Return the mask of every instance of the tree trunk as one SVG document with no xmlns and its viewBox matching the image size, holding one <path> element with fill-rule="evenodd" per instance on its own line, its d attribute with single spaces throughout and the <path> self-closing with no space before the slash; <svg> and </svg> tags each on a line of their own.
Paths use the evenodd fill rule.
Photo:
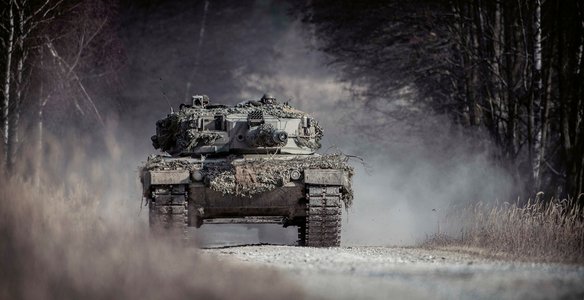
<svg viewBox="0 0 584 300">
<path fill-rule="evenodd" d="M 539 175 L 536 179 L 535 186 L 537 190 L 541 190 L 543 188 L 541 184 L 543 173 L 541 166 L 546 160 L 546 149 L 548 145 L 549 116 L 550 114 L 550 105 L 552 102 L 552 89 L 553 67 L 554 59 L 553 61 L 554 46 L 552 45 L 549 50 L 550 52 L 548 61 L 546 85 L 545 86 L 545 92 L 542 96 L 542 105 L 541 128 L 541 134 L 540 145 L 538 155 L 539 171 Z"/>
<path fill-rule="evenodd" d="M 504 138 L 504 132 L 502 132 L 504 125 L 501 120 L 502 118 L 501 105 L 502 107 L 501 91 L 503 90 L 503 86 L 501 82 L 502 75 L 500 70 L 501 54 L 501 46 L 502 42 L 501 37 L 501 32 L 502 28 L 501 23 L 501 4 L 497 1 L 495 4 L 494 21 L 491 45 L 493 50 L 493 54 L 490 60 L 490 64 L 491 76 L 489 77 L 492 82 L 492 96 L 494 104 L 495 114 L 495 127 L 497 138 L 499 145 L 503 144 Z"/>
<path fill-rule="evenodd" d="M 41 181 L 41 173 L 43 169 L 44 149 L 44 109 L 51 95 L 44 95 L 44 91 L 42 81 L 39 88 L 38 102 L 37 111 L 37 138 L 36 142 L 34 176 L 34 184 L 36 187 L 40 187 Z"/>
<path fill-rule="evenodd" d="M 27 38 L 27 31 L 25 30 L 24 9 L 22 6 L 18 11 L 17 18 L 18 23 L 17 30 L 17 34 L 15 53 L 17 58 L 16 69 L 14 74 L 15 78 L 14 83 L 14 97 L 9 110 L 9 123 L 8 144 L 7 153 L 8 151 L 7 168 L 10 170 L 13 166 L 18 149 L 19 142 L 19 128 L 21 112 L 21 105 L 23 100 L 24 78 L 24 63 L 28 57 L 28 54 L 24 43 Z"/>
<path fill-rule="evenodd" d="M 574 87 L 576 110 L 581 114 L 575 113 L 575 123 L 577 151 L 582 159 L 574 163 L 578 165 L 579 170 L 575 185 L 576 189 L 574 195 L 580 199 L 580 204 L 584 206 L 584 196 L 580 198 L 580 195 L 584 194 L 584 155 L 581 154 L 584 153 L 584 87 L 581 85 L 584 80 L 584 14 L 581 9 L 584 9 L 584 5 L 580 2 L 580 10 L 581 12 L 577 21 L 580 25 L 580 30 L 575 36 L 579 39 L 578 43 L 576 61 L 575 83 Z"/>
<path fill-rule="evenodd" d="M 8 11 L 8 34 L 6 42 L 6 61 L 4 73 L 3 93 L 2 112 L 1 110 L 2 120 L 2 133 L 4 153 L 3 161 L 5 166 L 9 165 L 8 161 L 10 160 L 9 151 L 9 111 L 11 104 L 11 71 L 12 58 L 14 47 L 14 39 L 15 27 L 12 1 L 10 1 Z"/>
<path fill-rule="evenodd" d="M 470 84 L 469 88 L 472 92 L 469 99 L 468 98 L 469 103 L 471 120 L 471 126 L 479 126 L 481 123 L 481 112 L 479 106 L 479 96 L 478 92 L 479 84 L 478 75 L 479 77 L 480 70 L 477 66 L 477 62 L 479 62 L 480 49 L 479 40 L 480 38 L 478 29 L 475 22 L 471 22 L 468 27 L 469 27 L 470 36 L 471 42 L 470 65 Z M 473 11 L 477 4 L 472 1 L 473 4 L 469 7 L 469 17 L 473 18 Z"/>
<path fill-rule="evenodd" d="M 514 17 L 511 11 L 511 6 L 507 1 L 505 3 L 503 23 L 504 47 L 504 62 L 502 67 L 505 73 L 506 98 L 507 110 L 507 147 L 506 151 L 509 158 L 513 160 L 517 151 L 516 134 L 516 127 L 517 105 L 513 89 L 514 84 L 513 73 L 513 67 L 514 63 L 512 43 L 513 39 L 512 24 Z"/>
<path fill-rule="evenodd" d="M 533 82 L 534 80 L 532 101 L 533 107 L 532 115 L 530 116 L 532 127 L 534 130 L 534 137 L 533 150 L 534 154 L 532 162 L 532 166 L 534 185 L 537 193 L 540 189 L 540 178 L 541 160 L 543 159 L 543 155 L 545 144 L 543 131 L 545 130 L 544 122 L 547 112 L 543 112 L 541 115 L 541 122 L 537 122 L 536 116 L 540 116 L 540 107 L 542 106 L 542 92 L 543 87 L 542 70 L 542 45 L 541 0 L 535 0 L 533 29 L 534 33 L 534 38 L 533 43 L 534 47 L 533 68 Z M 547 110 L 547 102 L 543 104 L 544 110 Z"/>
</svg>

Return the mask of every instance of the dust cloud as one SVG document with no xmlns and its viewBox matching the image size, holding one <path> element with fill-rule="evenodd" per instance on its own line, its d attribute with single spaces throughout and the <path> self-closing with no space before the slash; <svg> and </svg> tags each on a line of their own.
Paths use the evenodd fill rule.
<svg viewBox="0 0 584 300">
<path fill-rule="evenodd" d="M 247 268 L 222 262 L 207 256 L 201 256 L 193 246 L 189 247 L 150 235 L 145 219 L 146 211 L 140 212 L 140 195 L 135 166 L 127 168 L 126 164 L 134 160 L 132 153 L 116 142 L 122 139 L 113 133 L 108 136 L 104 153 L 92 153 L 90 145 L 101 142 L 65 141 L 61 138 L 53 140 L 48 150 L 50 159 L 43 163 L 40 184 L 36 185 L 26 179 L 0 177 L 0 256 L 2 263 L 0 270 L 0 299 L 256 299 L 296 299 L 303 296 L 297 288 L 287 282 L 272 270 Z"/>
<path fill-rule="evenodd" d="M 277 49 L 281 49 L 281 55 L 274 61 L 275 71 L 269 75 L 249 74 L 241 77 L 241 98 L 258 97 L 253 93 L 262 87 L 299 108 L 312 114 L 321 123 L 325 131 L 321 152 L 341 150 L 347 154 L 362 157 L 364 164 L 357 159 L 352 162 L 356 169 L 354 180 L 355 200 L 353 206 L 344 215 L 342 245 L 415 245 L 434 233 L 459 234 L 460 225 L 450 216 L 458 206 L 479 202 L 508 201 L 515 191 L 512 178 L 502 166 L 495 164 L 488 142 L 479 137 L 469 137 L 460 132 L 449 120 L 428 114 L 416 124 L 417 131 L 412 133 L 411 124 L 379 118 L 371 108 L 362 106 L 358 95 L 366 90 L 367 86 L 359 86 L 340 80 L 334 68 L 326 66 L 327 58 L 324 54 L 314 49 L 310 35 L 297 23 L 293 23 L 277 42 Z M 272 237 L 281 234 L 281 239 L 260 239 L 259 242 L 294 243 L 294 229 L 283 229 L 271 227 L 267 230 Z M 409 101 L 416 96 L 415 87 L 409 87 L 392 96 Z M 388 103 L 387 99 L 379 99 L 380 103 Z M 256 242 L 253 235 L 247 242 Z"/>
<path fill-rule="evenodd" d="M 462 224 L 453 215 L 458 207 L 482 201 L 487 203 L 507 199 L 512 194 L 511 177 L 506 174 L 504 170 L 490 164 L 488 158 L 479 154 L 464 154 L 453 152 L 453 156 L 445 161 L 425 156 L 413 149 L 403 155 L 391 155 L 387 153 L 374 154 L 367 160 L 372 167 L 368 169 L 358 168 L 354 183 L 356 199 L 352 208 L 348 210 L 343 223 L 343 245 L 397 245 L 414 246 L 435 233 L 443 233 L 458 237 Z"/>
</svg>

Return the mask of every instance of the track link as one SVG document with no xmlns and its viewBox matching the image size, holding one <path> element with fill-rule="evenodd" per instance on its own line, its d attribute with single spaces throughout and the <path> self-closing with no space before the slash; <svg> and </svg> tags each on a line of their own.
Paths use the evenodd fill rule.
<svg viewBox="0 0 584 300">
<path fill-rule="evenodd" d="M 182 185 L 169 185 L 167 186 L 156 186 L 152 191 L 149 203 L 149 222 L 151 230 L 156 236 L 170 238 L 174 240 L 181 240 L 188 241 L 189 236 L 187 231 L 188 225 L 188 198 L 186 186 Z"/>
<path fill-rule="evenodd" d="M 306 186 L 306 195 L 307 203 L 305 225 L 299 227 L 299 236 L 302 245 L 313 247 L 340 247 L 342 213 L 341 198 L 342 194 L 339 186 Z"/>
</svg>

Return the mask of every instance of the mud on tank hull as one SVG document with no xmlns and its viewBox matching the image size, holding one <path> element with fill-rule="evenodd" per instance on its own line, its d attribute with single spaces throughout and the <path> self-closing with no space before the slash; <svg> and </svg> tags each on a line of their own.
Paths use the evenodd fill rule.
<svg viewBox="0 0 584 300">
<path fill-rule="evenodd" d="M 323 155 L 313 154 L 311 155 L 245 155 L 214 158 L 175 158 L 159 156 L 150 157 L 143 169 L 141 177 L 144 189 L 144 197 L 148 200 L 150 223 L 152 230 L 165 235 L 186 235 L 186 226 L 199 227 L 206 223 L 279 223 L 285 226 L 298 226 L 300 245 L 320 247 L 340 246 L 342 204 L 347 207 L 351 204 L 352 194 L 350 183 L 353 170 L 347 163 L 347 158 L 341 154 Z"/>
</svg>

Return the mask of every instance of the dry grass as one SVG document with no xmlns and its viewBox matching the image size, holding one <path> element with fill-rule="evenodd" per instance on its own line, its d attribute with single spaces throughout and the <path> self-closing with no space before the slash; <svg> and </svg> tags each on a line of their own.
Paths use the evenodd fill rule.
<svg viewBox="0 0 584 300">
<path fill-rule="evenodd" d="M 520 206 L 508 203 L 493 205 L 488 205 L 480 203 L 457 212 L 457 219 L 461 220 L 462 227 L 457 237 L 441 233 L 436 234 L 427 240 L 423 245 L 431 247 L 458 247 L 458 249 L 474 249 L 492 257 L 503 257 L 528 261 L 574 263 L 584 264 L 584 210 L 576 199 L 564 200 L 553 199 L 548 201 L 536 200 Z M 451 215 L 450 223 L 454 222 Z"/>
<path fill-rule="evenodd" d="M 154 238 L 150 235 L 144 213 L 140 214 L 140 192 L 136 185 L 136 160 L 129 161 L 128 153 L 114 144 L 98 157 L 80 149 L 66 155 L 61 152 L 62 147 L 56 146 L 52 158 L 45 161 L 40 185 L 35 186 L 30 176 L 25 180 L 27 167 L 21 167 L 20 175 L 10 177 L 0 176 L 0 299 L 292 299 L 303 298 L 299 288 L 280 277 L 275 271 L 231 265 L 200 254 L 197 249 Z M 5 170 L 0 166 L 0 174 Z"/>
</svg>

